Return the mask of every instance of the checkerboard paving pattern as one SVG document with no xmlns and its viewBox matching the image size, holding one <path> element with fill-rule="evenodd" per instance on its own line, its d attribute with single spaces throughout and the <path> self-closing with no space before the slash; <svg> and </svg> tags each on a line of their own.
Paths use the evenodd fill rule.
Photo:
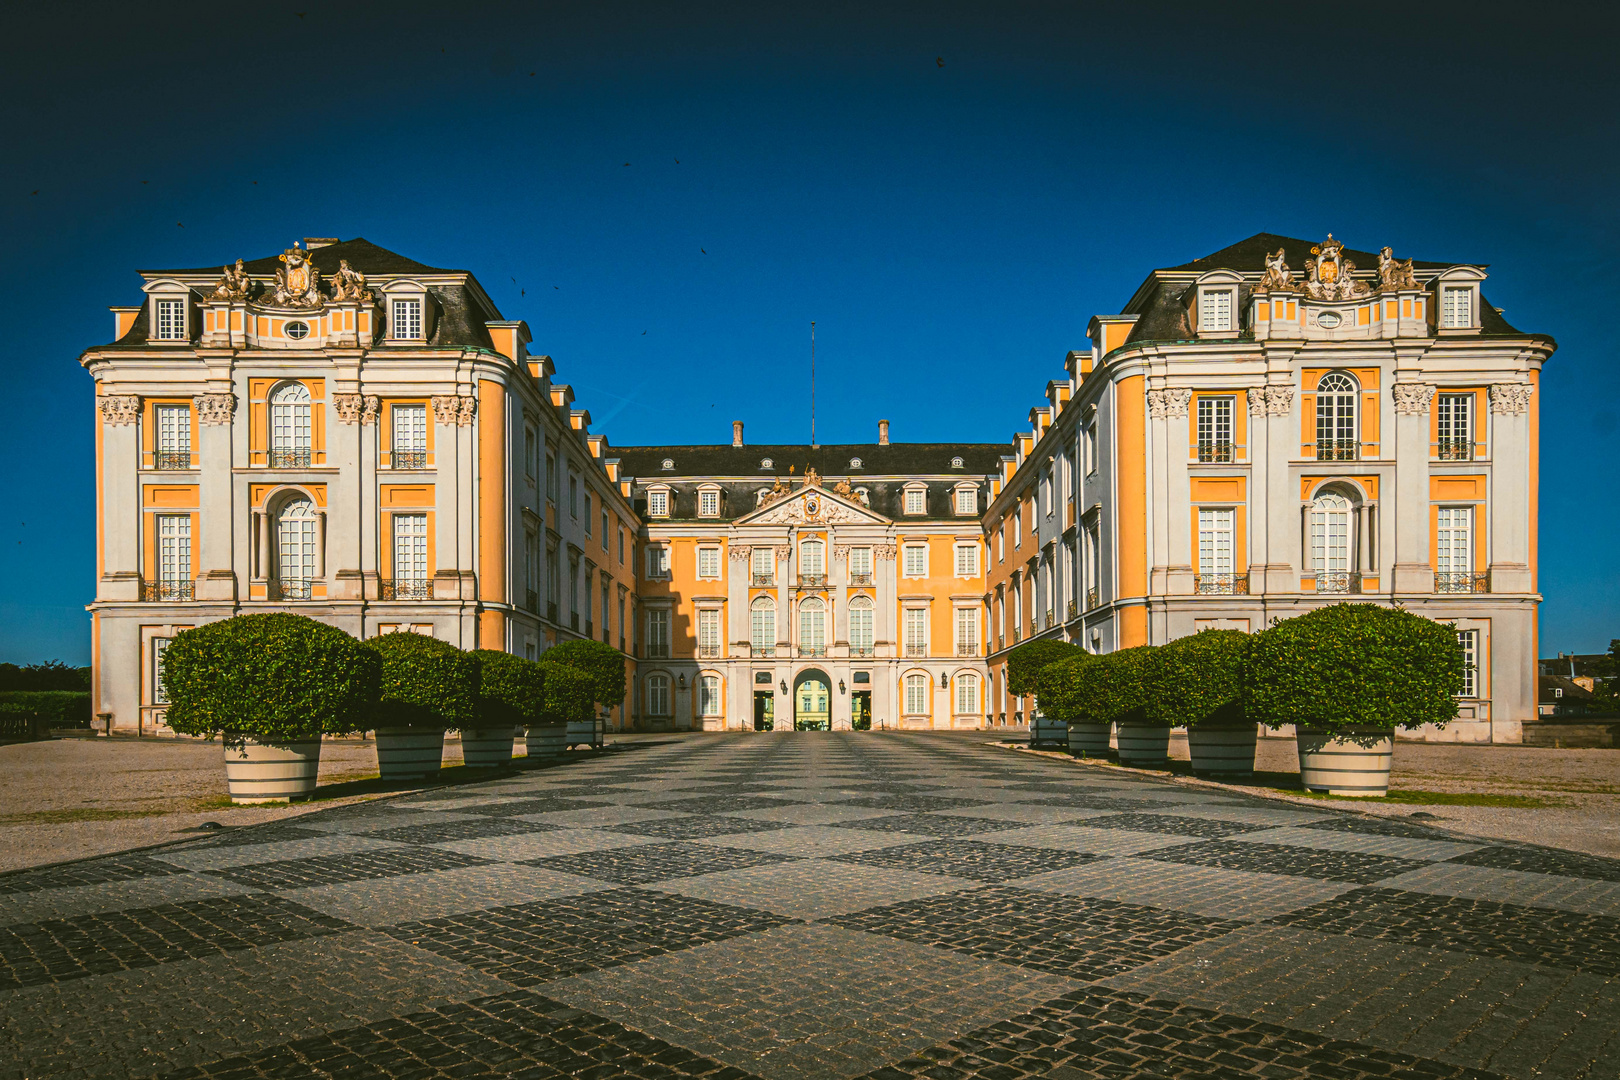
<svg viewBox="0 0 1620 1080">
<path fill-rule="evenodd" d="M 1192 1078 L 1620 1077 L 1620 861 L 1460 836 L 1430 824 L 1368 816 L 1336 806 L 1300 807 L 1008 752 L 981 734 L 810 734 L 645 736 L 614 750 L 520 764 L 496 778 L 191 838 L 160 848 L 0 877 L 0 1080 L 208 1077 L 214 1080 L 550 1077 L 858 1078 Z"/>
</svg>

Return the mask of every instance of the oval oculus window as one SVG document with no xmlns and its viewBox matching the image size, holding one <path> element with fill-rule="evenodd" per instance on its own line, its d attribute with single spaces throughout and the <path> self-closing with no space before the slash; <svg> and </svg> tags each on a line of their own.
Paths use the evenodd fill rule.
<svg viewBox="0 0 1620 1080">
<path fill-rule="evenodd" d="M 295 321 L 285 324 L 285 333 L 287 337 L 296 340 L 301 340 L 305 338 L 309 335 L 309 327 L 307 323 L 299 321 Z"/>
<path fill-rule="evenodd" d="M 1319 326 L 1330 329 L 1335 328 L 1341 324 L 1341 317 L 1337 312 L 1325 311 L 1318 314 L 1317 318 L 1317 322 Z"/>
</svg>

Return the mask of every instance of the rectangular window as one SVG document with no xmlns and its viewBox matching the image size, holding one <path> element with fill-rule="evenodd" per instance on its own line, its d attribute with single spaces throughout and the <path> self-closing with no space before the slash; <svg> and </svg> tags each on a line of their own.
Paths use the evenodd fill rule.
<svg viewBox="0 0 1620 1080">
<path fill-rule="evenodd" d="M 717 717 L 722 716 L 720 690 L 720 677 L 712 675 L 706 675 L 701 677 L 700 688 L 700 715 L 707 717 Z"/>
<path fill-rule="evenodd" d="M 646 548 L 647 558 L 647 574 L 650 579 L 660 579 L 670 575 L 670 549 L 664 545 L 650 545 Z"/>
<path fill-rule="evenodd" d="M 1023 530 L 1022 521 L 1022 507 L 1021 505 L 1014 511 L 1013 522 L 1013 539 L 1015 549 L 1021 547 L 1022 535 Z"/>
<path fill-rule="evenodd" d="M 1473 511 L 1471 507 L 1440 507 L 1437 512 L 1437 571 L 1441 574 L 1470 574 L 1473 567 L 1473 548 L 1472 537 Z"/>
<path fill-rule="evenodd" d="M 1225 396 L 1215 397 L 1202 397 L 1198 400 L 1197 413 L 1197 439 L 1198 461 L 1203 462 L 1231 462 L 1233 458 L 1233 412 L 1234 398 Z"/>
<path fill-rule="evenodd" d="M 553 621 L 557 619 L 556 607 L 560 601 L 560 574 L 558 553 L 556 548 L 548 549 L 547 560 L 547 617 Z"/>
<path fill-rule="evenodd" d="M 977 513 L 977 490 L 972 488 L 958 488 L 955 493 L 956 501 L 956 514 L 961 515 L 972 515 Z"/>
<path fill-rule="evenodd" d="M 647 614 L 647 653 L 650 658 L 667 658 L 669 653 L 670 612 L 666 609 L 650 609 Z"/>
<path fill-rule="evenodd" d="M 699 547 L 698 552 L 698 578 L 717 579 L 721 576 L 721 553 L 719 548 L 713 547 Z"/>
<path fill-rule="evenodd" d="M 394 514 L 393 518 L 394 546 L 394 578 L 398 580 L 425 582 L 428 576 L 427 561 L 427 514 Z"/>
<path fill-rule="evenodd" d="M 570 557 L 569 564 L 569 592 L 570 604 L 569 608 L 573 624 L 576 630 L 580 609 L 579 597 L 580 579 L 580 571 L 579 560 Z"/>
<path fill-rule="evenodd" d="M 420 469 L 426 467 L 427 429 L 425 404 L 394 405 L 391 411 L 392 441 L 391 466 L 400 469 Z"/>
<path fill-rule="evenodd" d="M 648 515 L 656 517 L 668 516 L 668 492 L 661 489 L 655 489 L 648 492 Z"/>
<path fill-rule="evenodd" d="M 928 550 L 925 544 L 908 544 L 904 546 L 904 557 L 903 572 L 906 577 L 926 577 L 928 572 L 927 561 Z"/>
<path fill-rule="evenodd" d="M 865 547 L 850 548 L 848 559 L 848 568 L 852 583 L 871 582 L 872 578 L 872 549 Z"/>
<path fill-rule="evenodd" d="M 905 712 L 909 715 L 927 715 L 930 711 L 928 707 L 929 681 L 927 676 L 921 675 L 912 675 L 906 677 L 905 694 Z"/>
<path fill-rule="evenodd" d="M 958 676 L 956 682 L 956 714 L 961 715 L 975 714 L 979 711 L 979 681 L 977 676 L 973 674 L 965 674 Z"/>
<path fill-rule="evenodd" d="M 1199 332 L 1222 331 L 1230 331 L 1233 327 L 1233 294 L 1231 289 L 1203 289 L 1200 295 Z"/>
<path fill-rule="evenodd" d="M 1228 575 L 1233 573 L 1234 559 L 1234 511 L 1230 509 L 1200 509 L 1198 513 L 1199 519 L 1199 575 Z"/>
<path fill-rule="evenodd" d="M 851 607 L 849 611 L 849 642 L 852 650 L 858 655 L 869 654 L 873 647 L 873 609 L 867 605 L 859 607 Z"/>
<path fill-rule="evenodd" d="M 925 513 L 926 505 L 926 490 L 922 488 L 908 488 L 904 494 L 904 512 L 909 515 L 919 515 Z"/>
<path fill-rule="evenodd" d="M 1086 475 L 1094 474 L 1098 469 L 1097 440 L 1097 433 L 1095 425 L 1090 425 L 1085 429 L 1083 445 L 1084 466 Z"/>
<path fill-rule="evenodd" d="M 548 453 L 546 457 L 546 489 L 547 499 L 555 505 L 558 497 L 558 475 L 555 456 Z"/>
<path fill-rule="evenodd" d="M 751 572 L 753 583 L 761 585 L 768 585 L 774 582 L 775 558 L 774 549 L 770 547 L 754 547 L 751 553 Z"/>
<path fill-rule="evenodd" d="M 1005 526 L 999 529 L 996 534 L 997 554 L 997 563 L 1005 561 Z"/>
<path fill-rule="evenodd" d="M 978 608 L 963 607 L 956 609 L 955 622 L 957 656 L 976 656 L 979 641 Z"/>
<path fill-rule="evenodd" d="M 718 609 L 706 608 L 698 611 L 698 641 L 701 657 L 715 657 L 719 655 L 720 639 L 720 619 L 721 613 Z"/>
<path fill-rule="evenodd" d="M 418 299 L 397 299 L 392 302 L 392 337 L 397 340 L 420 340 L 422 336 L 422 302 Z"/>
<path fill-rule="evenodd" d="M 1437 455 L 1440 460 L 1473 460 L 1473 424 L 1472 415 L 1475 398 L 1474 394 L 1439 394 L 1437 400 Z"/>
<path fill-rule="evenodd" d="M 699 492 L 699 516 L 706 517 L 717 517 L 720 512 L 720 491 L 711 489 L 706 489 Z"/>
<path fill-rule="evenodd" d="M 767 603 L 758 603 L 751 609 L 750 624 L 750 642 L 754 650 L 775 649 L 777 632 L 774 605 Z"/>
<path fill-rule="evenodd" d="M 151 677 L 151 699 L 153 704 L 168 704 L 168 699 L 163 680 L 163 661 L 164 653 L 172 639 L 164 637 L 151 639 L 152 672 Z"/>
<path fill-rule="evenodd" d="M 1442 291 L 1441 322 L 1442 328 L 1469 328 L 1472 324 L 1472 287 L 1444 287 Z"/>
<path fill-rule="evenodd" d="M 571 470 L 568 477 L 569 491 L 569 510 L 571 517 L 577 519 L 579 515 L 579 475 Z"/>
<path fill-rule="evenodd" d="M 156 301 L 157 319 L 156 338 L 160 340 L 185 340 L 185 301 L 181 299 L 160 299 Z"/>
<path fill-rule="evenodd" d="M 609 622 L 611 611 L 611 581 L 604 575 L 601 580 L 601 620 L 603 636 L 603 641 L 607 643 L 609 636 Z"/>
<path fill-rule="evenodd" d="M 524 441 L 525 450 L 524 455 L 526 476 L 532 482 L 538 478 L 538 442 L 535 430 L 531 427 L 525 426 Z"/>
<path fill-rule="evenodd" d="M 608 551 L 610 542 L 609 538 L 610 534 L 610 514 L 605 508 L 600 511 L 600 543 L 602 551 Z"/>
<path fill-rule="evenodd" d="M 592 534 L 592 504 L 593 500 L 591 492 L 587 490 L 584 494 L 584 535 L 589 538 Z"/>
<path fill-rule="evenodd" d="M 621 527 L 618 531 L 618 561 L 622 566 L 626 560 L 626 530 Z"/>
<path fill-rule="evenodd" d="M 978 561 L 978 543 L 960 543 L 955 546 L 955 576 L 968 578 L 977 577 L 979 572 Z"/>
<path fill-rule="evenodd" d="M 537 535 L 532 531 L 526 531 L 524 537 L 525 588 L 527 592 L 537 594 L 540 586 L 539 577 L 539 545 Z"/>
<path fill-rule="evenodd" d="M 648 678 L 646 685 L 646 704 L 648 714 L 652 716 L 666 716 L 670 714 L 669 685 L 668 677 L 663 675 L 653 675 Z"/>
<path fill-rule="evenodd" d="M 1049 471 L 1042 476 L 1039 489 L 1040 493 L 1040 501 L 1042 512 L 1047 516 L 1051 516 L 1053 504 L 1052 498 L 1053 474 Z"/>
<path fill-rule="evenodd" d="M 189 469 L 191 464 L 191 409 L 185 405 L 157 405 L 154 410 L 157 430 L 156 448 L 157 452 L 156 468 L 166 468 Z"/>
<path fill-rule="evenodd" d="M 1457 634 L 1458 642 L 1463 651 L 1465 664 L 1462 690 L 1457 695 L 1462 698 L 1477 698 L 1479 682 L 1477 677 L 1478 669 L 1479 630 L 1460 630 Z"/>
<path fill-rule="evenodd" d="M 825 574 L 824 551 L 822 543 L 818 541 L 805 541 L 801 546 L 801 575 L 807 575 L 812 576 Z"/>
<path fill-rule="evenodd" d="M 928 636 L 928 610 L 924 608 L 906 608 L 904 612 L 904 640 L 907 656 L 927 656 Z"/>
<path fill-rule="evenodd" d="M 159 514 L 155 523 L 158 543 L 157 558 L 158 577 L 160 582 L 172 584 L 191 580 L 191 516 L 187 514 Z"/>
</svg>

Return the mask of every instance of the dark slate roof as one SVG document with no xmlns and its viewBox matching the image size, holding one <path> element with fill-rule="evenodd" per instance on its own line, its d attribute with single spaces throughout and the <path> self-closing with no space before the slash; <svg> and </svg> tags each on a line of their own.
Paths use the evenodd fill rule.
<svg viewBox="0 0 1620 1080">
<path fill-rule="evenodd" d="M 1302 274 L 1305 260 L 1311 257 L 1310 248 L 1319 245 L 1321 241 L 1304 240 L 1267 233 L 1259 233 L 1204 257 L 1182 265 L 1163 269 L 1170 271 L 1200 273 L 1217 269 L 1230 269 L 1236 271 L 1264 271 L 1266 258 L 1282 247 L 1289 267 Z M 1377 270 L 1378 254 L 1345 247 L 1343 255 L 1354 262 L 1358 270 Z M 1413 266 L 1419 269 L 1444 269 L 1458 265 L 1486 265 L 1471 263 L 1447 262 L 1429 262 L 1414 259 Z"/>
<path fill-rule="evenodd" d="M 367 275 L 395 275 L 461 273 L 465 271 L 431 267 L 376 245 L 363 238 L 356 238 L 317 248 L 310 253 L 310 260 L 325 278 L 338 272 L 340 260 L 347 259 L 353 268 Z M 280 265 L 279 253 L 245 262 L 245 270 L 256 278 L 273 277 Z M 184 276 L 218 274 L 224 263 L 197 268 L 166 270 L 145 270 L 142 274 Z"/>
<path fill-rule="evenodd" d="M 728 444 L 649 447 L 613 447 L 611 454 L 620 460 L 623 471 L 636 478 L 715 476 L 760 477 L 787 476 L 790 465 L 802 476 L 807 466 L 828 477 L 937 475 L 959 473 L 965 476 L 993 474 L 999 467 L 1000 458 L 1007 452 L 1007 444 L 949 443 L 828 444 L 813 448 L 805 444 L 747 445 L 738 448 Z M 951 469 L 952 457 L 963 457 L 963 469 Z M 859 457 L 863 464 L 860 470 L 850 470 L 850 459 Z M 664 470 L 661 464 L 666 457 L 674 462 L 674 469 Z M 771 469 L 760 468 L 764 457 L 773 460 Z"/>
</svg>

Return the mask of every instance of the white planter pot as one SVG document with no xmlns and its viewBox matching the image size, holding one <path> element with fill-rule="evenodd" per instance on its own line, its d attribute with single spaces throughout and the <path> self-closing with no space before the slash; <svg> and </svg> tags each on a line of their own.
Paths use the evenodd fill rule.
<svg viewBox="0 0 1620 1080">
<path fill-rule="evenodd" d="M 511 725 L 493 728 L 469 728 L 461 730 L 461 741 L 465 766 L 472 767 L 505 767 L 511 763 L 513 751 L 514 733 Z"/>
<path fill-rule="evenodd" d="M 1070 721 L 1067 728 L 1067 741 L 1070 752 L 1078 756 L 1093 757 L 1107 757 L 1110 747 L 1111 723 L 1081 722 Z"/>
<path fill-rule="evenodd" d="M 1120 764 L 1138 767 L 1166 767 L 1169 759 L 1168 746 L 1170 730 L 1169 725 L 1131 724 L 1121 723 L 1118 728 L 1118 750 Z"/>
<path fill-rule="evenodd" d="M 1353 729 L 1336 735 L 1314 730 L 1301 723 L 1298 727 L 1297 741 L 1302 786 L 1308 790 L 1348 796 L 1379 797 L 1387 795 L 1393 747 L 1393 729 L 1368 727 Z"/>
<path fill-rule="evenodd" d="M 441 768 L 445 735 L 442 730 L 426 730 L 411 728 L 380 728 L 375 731 L 378 762 L 380 778 L 386 780 L 411 779 L 436 775 Z"/>
<path fill-rule="evenodd" d="M 565 740 L 567 747 L 579 745 L 588 745 L 594 749 L 600 745 L 597 729 L 597 723 L 594 719 L 583 721 L 571 721 L 566 725 Z"/>
<path fill-rule="evenodd" d="M 1068 737 L 1068 726 L 1067 722 L 1043 716 L 1032 717 L 1030 728 L 1030 746 L 1047 744 L 1066 745 Z"/>
<path fill-rule="evenodd" d="M 247 804 L 284 802 L 309 798 L 316 789 L 321 745 L 320 737 L 268 743 L 226 733 L 224 748 L 224 760 L 228 792 L 234 804 Z"/>
<path fill-rule="evenodd" d="M 533 726 L 526 728 L 526 740 L 529 758 L 546 758 L 560 755 L 566 748 L 566 727 L 562 725 L 549 725 L 541 727 Z"/>
<path fill-rule="evenodd" d="M 1252 722 L 1239 725 L 1197 724 L 1188 727 L 1188 744 L 1192 770 L 1195 774 L 1222 777 L 1253 775 L 1257 741 L 1257 725 Z"/>
</svg>

